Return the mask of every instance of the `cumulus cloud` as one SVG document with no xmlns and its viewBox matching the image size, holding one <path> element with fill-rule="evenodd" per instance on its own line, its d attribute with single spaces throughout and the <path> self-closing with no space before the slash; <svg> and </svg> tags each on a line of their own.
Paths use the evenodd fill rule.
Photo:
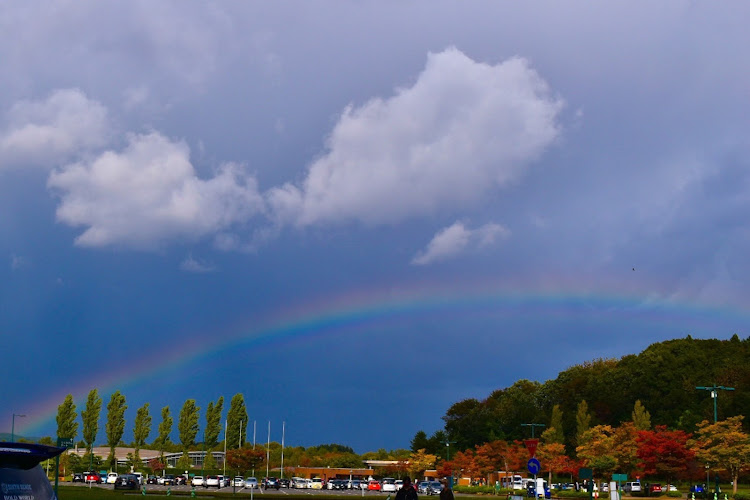
<svg viewBox="0 0 750 500">
<path fill-rule="evenodd" d="M 211 264 L 195 259 L 192 255 L 188 255 L 180 264 L 180 269 L 184 271 L 195 273 L 206 273 L 215 271 L 216 267 Z"/>
<path fill-rule="evenodd" d="M 12 106 L 6 117 L 5 129 L 0 134 L 0 168 L 11 166 L 34 166 L 50 168 L 68 161 L 74 156 L 102 146 L 107 142 L 109 129 L 106 108 L 96 101 L 90 99 L 79 89 L 63 89 L 54 91 L 47 99 L 40 101 L 21 101 Z"/>
<path fill-rule="evenodd" d="M 494 65 L 476 62 L 455 48 L 429 55 L 426 66 L 411 87 L 399 89 L 391 98 L 371 100 L 360 107 L 350 106 L 344 110 L 327 141 L 327 152 L 310 165 L 305 179 L 299 184 L 288 183 L 267 192 L 267 199 L 278 221 L 302 226 L 329 221 L 356 220 L 373 224 L 397 222 L 408 217 L 433 213 L 440 208 L 462 207 L 475 204 L 492 188 L 506 185 L 521 175 L 531 162 L 555 141 L 561 131 L 556 121 L 564 102 L 552 94 L 546 82 L 520 57 Z"/>
<path fill-rule="evenodd" d="M 176 238 L 193 239 L 228 231 L 235 226 L 245 224 L 254 216 L 263 211 L 263 200 L 258 192 L 256 180 L 239 165 L 225 164 L 209 179 L 200 179 L 189 159 L 189 148 L 184 142 L 171 140 L 158 133 L 128 136 L 128 144 L 122 152 L 107 151 L 90 161 L 83 161 L 67 165 L 52 172 L 48 180 L 48 186 L 60 194 L 61 200 L 56 213 L 58 220 L 71 226 L 87 228 L 76 239 L 76 245 L 95 247 L 117 245 L 139 248 L 151 248 L 167 240 Z"/>
<path fill-rule="evenodd" d="M 412 264 L 419 265 L 425 265 L 455 257 L 463 253 L 483 248 L 493 244 L 500 238 L 504 238 L 510 235 L 509 230 L 499 224 L 489 223 L 474 229 L 467 228 L 462 222 L 457 221 L 452 225 L 442 229 L 434 236 L 425 249 L 413 258 Z"/>
</svg>

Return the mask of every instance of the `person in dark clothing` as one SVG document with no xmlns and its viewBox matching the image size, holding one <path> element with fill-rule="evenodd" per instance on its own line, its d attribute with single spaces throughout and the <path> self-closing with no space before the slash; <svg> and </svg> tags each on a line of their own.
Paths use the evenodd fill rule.
<svg viewBox="0 0 750 500">
<path fill-rule="evenodd" d="M 403 485 L 396 495 L 395 500 L 418 500 L 418 496 L 416 491 L 414 487 L 412 486 L 410 478 L 406 477 L 403 481 Z"/>
<path fill-rule="evenodd" d="M 449 485 L 448 478 L 444 478 L 440 481 L 442 484 L 442 488 L 440 492 L 440 500 L 454 500 L 454 495 L 452 490 Z"/>
</svg>

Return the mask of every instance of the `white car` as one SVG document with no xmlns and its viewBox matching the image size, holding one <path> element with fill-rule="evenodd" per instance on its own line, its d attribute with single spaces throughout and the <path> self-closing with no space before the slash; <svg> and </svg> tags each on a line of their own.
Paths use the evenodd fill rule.
<svg viewBox="0 0 750 500">
<path fill-rule="evenodd" d="M 307 483 L 305 479 L 300 477 L 294 477 L 292 480 L 292 487 L 294 488 L 303 489 L 307 488 Z"/>
<path fill-rule="evenodd" d="M 381 482 L 381 491 L 384 492 L 396 492 L 398 488 L 397 489 L 396 483 L 394 478 L 384 478 Z"/>
<path fill-rule="evenodd" d="M 399 479 L 395 481 L 395 484 L 396 490 L 400 490 L 403 486 L 403 480 Z"/>
<path fill-rule="evenodd" d="M 204 484 L 204 480 L 203 476 L 194 476 L 191 480 L 191 486 L 203 486 Z"/>
<path fill-rule="evenodd" d="M 109 484 L 115 484 L 116 482 L 118 477 L 118 473 L 114 472 L 109 472 L 107 475 L 106 483 Z"/>
<path fill-rule="evenodd" d="M 218 475 L 220 487 L 227 487 L 231 486 L 231 482 L 230 478 L 222 475 Z"/>
<path fill-rule="evenodd" d="M 308 488 L 313 489 L 323 489 L 323 483 L 322 478 L 313 478 L 308 485 Z"/>
<path fill-rule="evenodd" d="M 254 488 L 252 489 L 258 488 L 258 482 L 256 477 L 247 477 L 244 482 L 244 487 L 247 488 Z"/>
<path fill-rule="evenodd" d="M 244 487 L 244 479 L 240 476 L 235 476 L 232 482 L 232 486 L 237 487 Z"/>
<path fill-rule="evenodd" d="M 204 482 L 204 487 L 215 487 L 220 488 L 221 484 L 218 476 L 207 476 Z"/>
</svg>

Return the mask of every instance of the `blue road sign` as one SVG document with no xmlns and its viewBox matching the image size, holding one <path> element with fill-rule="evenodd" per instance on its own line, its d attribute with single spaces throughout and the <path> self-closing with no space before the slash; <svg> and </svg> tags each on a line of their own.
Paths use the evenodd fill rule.
<svg viewBox="0 0 750 500">
<path fill-rule="evenodd" d="M 532 458 L 528 461 L 527 466 L 528 470 L 531 474 L 536 475 L 539 473 L 541 467 L 540 464 L 539 460 L 535 458 Z"/>
</svg>

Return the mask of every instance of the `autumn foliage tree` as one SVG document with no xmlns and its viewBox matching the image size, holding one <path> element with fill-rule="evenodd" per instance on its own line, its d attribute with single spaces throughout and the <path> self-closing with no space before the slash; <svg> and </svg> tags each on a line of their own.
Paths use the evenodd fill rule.
<svg viewBox="0 0 750 500">
<path fill-rule="evenodd" d="M 241 474 L 257 468 L 265 462 L 265 451 L 259 448 L 256 450 L 249 448 L 239 448 L 237 449 L 228 450 L 226 457 L 228 467 L 232 470 L 236 470 Z"/>
<path fill-rule="evenodd" d="M 667 478 L 670 485 L 672 479 L 684 476 L 687 471 L 687 465 L 694 457 L 696 453 L 688 448 L 688 442 L 690 435 L 680 430 L 668 430 L 666 426 L 660 425 L 651 430 L 640 430 L 636 440 L 638 444 L 637 453 L 640 467 L 644 474 Z"/>
<path fill-rule="evenodd" d="M 727 471 L 730 475 L 733 482 L 733 493 L 737 494 L 737 482 L 740 471 L 750 465 L 750 440 L 748 434 L 743 431 L 742 426 L 743 416 L 739 415 L 711 424 L 705 420 L 697 425 L 696 439 L 689 441 L 695 451 L 696 458 L 705 463 L 710 464 L 713 468 Z"/>
</svg>

